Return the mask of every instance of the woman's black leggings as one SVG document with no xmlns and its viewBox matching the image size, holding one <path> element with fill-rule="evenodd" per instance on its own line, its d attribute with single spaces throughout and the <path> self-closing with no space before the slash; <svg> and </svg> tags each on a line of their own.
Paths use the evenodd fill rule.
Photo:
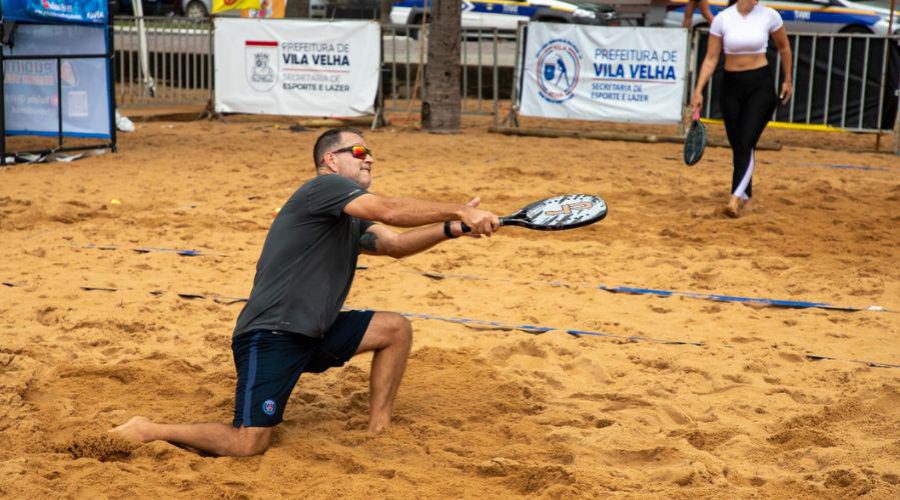
<svg viewBox="0 0 900 500">
<path fill-rule="evenodd" d="M 775 92 L 774 78 L 768 66 L 756 69 L 737 72 L 725 71 L 720 103 L 728 138 L 733 151 L 733 166 L 732 195 L 746 200 L 752 196 L 752 176 L 754 168 L 754 151 L 759 138 L 765 128 L 777 105 L 777 96 Z"/>
</svg>

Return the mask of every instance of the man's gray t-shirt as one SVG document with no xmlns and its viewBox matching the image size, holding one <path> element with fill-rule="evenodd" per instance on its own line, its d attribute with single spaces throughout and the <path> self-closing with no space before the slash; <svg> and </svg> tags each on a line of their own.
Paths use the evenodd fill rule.
<svg viewBox="0 0 900 500">
<path fill-rule="evenodd" d="M 349 291 L 354 276 L 359 250 L 359 238 L 372 224 L 344 213 L 343 209 L 351 201 L 368 192 L 352 180 L 334 174 L 319 175 L 301 186 L 289 199 L 274 220 L 266 239 L 258 263 L 252 291 L 247 303 L 239 315 L 233 336 L 260 329 L 275 330 L 321 338 L 336 319 Z"/>
</svg>

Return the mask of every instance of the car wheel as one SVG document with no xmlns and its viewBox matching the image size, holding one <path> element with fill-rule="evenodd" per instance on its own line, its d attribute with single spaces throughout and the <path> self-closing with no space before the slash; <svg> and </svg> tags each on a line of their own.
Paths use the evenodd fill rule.
<svg viewBox="0 0 900 500">
<path fill-rule="evenodd" d="M 872 31 L 865 27 L 856 25 L 853 25 L 842 28 L 839 33 L 854 34 L 872 34 Z"/>
<path fill-rule="evenodd" d="M 204 18 L 208 17 L 207 7 L 200 1 L 195 0 L 190 2 L 189 2 L 185 9 L 185 15 L 186 17 L 195 19 L 200 18 Z"/>
</svg>

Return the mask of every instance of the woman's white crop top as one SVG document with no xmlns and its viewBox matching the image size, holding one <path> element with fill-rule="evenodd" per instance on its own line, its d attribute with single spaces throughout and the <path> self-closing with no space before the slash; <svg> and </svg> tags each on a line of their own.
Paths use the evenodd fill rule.
<svg viewBox="0 0 900 500">
<path fill-rule="evenodd" d="M 783 26 L 782 18 L 774 9 L 756 4 L 747 16 L 740 15 L 736 4 L 719 12 L 715 17 L 710 27 L 710 34 L 721 37 L 725 54 L 752 54 L 765 53 L 768 45 L 769 34 L 777 30 Z"/>
</svg>

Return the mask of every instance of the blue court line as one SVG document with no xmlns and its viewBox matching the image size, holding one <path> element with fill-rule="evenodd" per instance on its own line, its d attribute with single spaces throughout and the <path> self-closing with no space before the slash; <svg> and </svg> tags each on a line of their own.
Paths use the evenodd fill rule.
<svg viewBox="0 0 900 500">
<path fill-rule="evenodd" d="M 200 250 L 157 247 L 126 247 L 118 245 L 99 245 L 91 243 L 80 248 L 88 249 L 111 250 L 131 250 L 138 253 L 163 252 L 173 252 L 179 255 L 187 256 L 223 255 L 220 253 L 204 253 Z M 359 265 L 355 267 L 358 270 L 363 270 L 368 269 L 368 266 Z"/>
<path fill-rule="evenodd" d="M 576 336 L 591 336 L 620 339 L 635 342 L 648 342 L 672 345 L 683 345 L 704 346 L 704 343 L 678 340 L 662 339 L 640 336 L 630 336 L 613 334 L 595 331 L 570 329 L 523 324 L 517 325 L 485 320 L 459 317 L 449 317 L 423 313 L 399 312 L 397 313 L 407 318 L 433 320 L 461 324 L 467 326 L 474 326 L 504 330 L 513 330 L 536 334 L 557 331 Z M 355 309 L 345 306 L 341 310 L 350 310 Z"/>
<path fill-rule="evenodd" d="M 450 317 L 421 313 L 397 312 L 404 317 L 448 322 L 466 325 L 474 325 L 505 330 L 515 330 L 538 334 L 553 331 L 557 331 L 575 336 L 589 336 L 618 339 L 633 342 L 646 342 L 670 345 L 690 345 L 699 347 L 708 346 L 706 343 L 681 340 L 662 339 L 640 336 L 627 336 L 594 331 L 569 329 L 531 325 L 518 325 L 475 319 L 454 317 Z M 804 354 L 806 358 L 811 361 L 827 360 L 848 362 L 867 365 L 876 368 L 900 368 L 900 364 L 894 364 L 852 359 L 845 359 L 813 354 Z M 351 310 L 352 308 L 345 306 L 341 310 Z M 722 347 L 734 347 L 722 344 Z M 362 310 L 371 310 L 366 308 Z"/>
<path fill-rule="evenodd" d="M 80 286 L 79 288 L 84 291 L 106 291 L 113 292 L 120 291 L 116 288 L 108 287 L 90 286 Z"/>
<path fill-rule="evenodd" d="M 813 163 L 799 164 L 798 166 L 821 167 L 835 169 L 847 169 L 851 170 L 872 171 L 889 171 L 890 169 L 883 167 L 859 166 L 855 165 L 833 164 Z"/>
<path fill-rule="evenodd" d="M 894 312 L 881 306 L 875 305 L 863 307 L 837 305 L 823 302 L 799 301 L 779 299 L 747 297 L 693 292 L 677 291 L 634 287 L 598 285 L 596 287 L 583 285 L 573 285 L 558 281 L 531 281 L 531 283 L 540 283 L 552 286 L 577 286 L 583 288 L 593 288 L 614 293 L 640 294 L 666 297 L 675 296 L 724 302 L 744 303 L 775 307 L 800 309 L 811 308 L 850 312 L 868 311 L 879 312 Z M 138 253 L 161 252 L 174 252 L 179 255 L 186 256 L 196 256 L 207 255 L 198 250 L 185 250 L 170 248 L 141 247 L 129 248 L 116 245 L 102 245 L 88 244 L 82 248 L 108 250 L 129 249 Z M 412 273 L 435 279 L 453 278 L 475 280 L 493 280 L 511 282 L 515 280 L 503 278 L 488 278 L 475 275 L 448 274 L 432 272 L 410 271 Z M 356 270 L 366 270 L 369 266 L 357 265 Z"/>
<path fill-rule="evenodd" d="M 587 336 L 618 339 L 633 342 L 647 342 L 668 345 L 690 345 L 700 347 L 708 345 L 702 342 L 667 339 L 660 339 L 642 336 L 629 336 L 586 330 L 569 329 L 532 325 L 515 325 L 492 321 L 458 317 L 448 317 L 423 313 L 398 312 L 403 316 L 407 318 L 432 320 L 455 323 L 465 325 L 472 325 L 505 330 L 515 330 L 535 334 L 539 334 L 554 331 L 562 332 L 576 337 Z M 852 359 L 844 359 L 821 355 L 811 354 L 804 355 L 810 361 L 828 360 L 850 362 L 877 368 L 900 368 L 900 364 L 894 364 Z M 245 302 L 249 299 L 242 297 L 232 297 L 191 293 L 176 293 L 180 298 L 189 299 L 210 299 L 227 305 L 239 302 Z M 84 290 L 118 291 L 114 288 L 90 287 L 80 287 Z M 341 310 L 373 310 L 366 308 L 352 308 L 344 305 Z M 162 292 L 156 291 L 148 293 L 159 296 Z M 724 344 L 723 347 L 733 347 Z"/>
<path fill-rule="evenodd" d="M 558 281 L 520 280 L 530 283 L 538 283 L 553 286 L 561 286 L 597 289 L 613 293 L 643 294 L 654 295 L 663 297 L 676 296 L 725 302 L 749 303 L 774 307 L 791 308 L 816 308 L 830 310 L 853 312 L 862 311 L 885 312 L 894 312 L 879 305 L 873 305 L 866 307 L 844 306 L 820 302 L 816 302 L 761 298 L 665 290 L 633 287 L 598 285 L 576 285 Z M 475 275 L 453 274 L 446 274 L 433 272 L 407 271 L 413 274 L 417 274 L 434 279 L 443 279 L 450 278 L 476 280 L 514 282 L 515 280 L 508 278 L 488 278 Z"/>
<path fill-rule="evenodd" d="M 82 247 L 88 249 L 111 250 L 118 250 L 122 249 L 131 250 L 138 253 L 163 252 L 173 252 L 179 255 L 186 256 L 196 256 L 205 255 L 200 250 L 167 248 L 151 247 L 125 247 L 117 245 L 101 245 L 89 244 Z"/>
<path fill-rule="evenodd" d="M 221 304 L 228 305 L 240 302 L 247 302 L 249 298 L 243 297 L 238 297 L 224 296 L 216 294 L 208 294 L 184 293 L 176 292 L 177 296 L 184 299 L 210 299 Z M 163 292 L 151 292 L 150 294 L 159 295 Z"/>
<path fill-rule="evenodd" d="M 725 302 L 747 303 L 786 308 L 816 308 L 851 312 L 858 311 L 875 311 L 884 312 L 889 311 L 881 306 L 874 305 L 862 308 L 863 307 L 842 306 L 819 302 L 798 301 L 734 296 L 691 292 L 686 292 L 628 287 L 611 287 L 599 284 L 598 289 L 615 293 L 646 294 L 665 297 L 674 296 L 679 296 Z"/>
</svg>

